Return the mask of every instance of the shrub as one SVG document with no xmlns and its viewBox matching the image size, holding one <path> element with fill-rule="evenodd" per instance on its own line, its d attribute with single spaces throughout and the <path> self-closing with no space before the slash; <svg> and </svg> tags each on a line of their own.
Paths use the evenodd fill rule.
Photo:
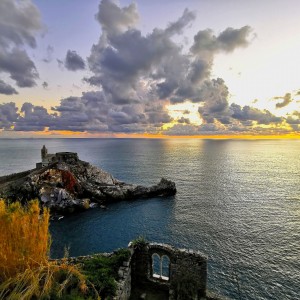
<svg viewBox="0 0 300 300">
<path fill-rule="evenodd" d="M 18 203 L 6 205 L 4 201 L 0 199 L 0 299 L 14 300 L 17 299 L 62 299 L 70 295 L 75 299 L 86 299 L 86 296 L 92 295 L 94 299 L 101 299 L 91 284 L 86 281 L 86 277 L 82 274 L 77 266 L 68 264 L 66 259 L 59 263 L 54 261 L 49 261 L 48 257 L 50 244 L 50 237 L 48 228 L 49 224 L 49 211 L 45 208 L 42 213 L 37 200 L 29 202 L 27 206 L 23 207 Z M 90 288 L 88 292 L 88 284 Z"/>
<path fill-rule="evenodd" d="M 148 243 L 145 237 L 144 236 L 140 236 L 138 237 L 131 242 L 131 246 L 132 245 L 134 249 L 138 249 L 140 250 L 144 248 L 144 247 L 148 245 Z"/>
</svg>

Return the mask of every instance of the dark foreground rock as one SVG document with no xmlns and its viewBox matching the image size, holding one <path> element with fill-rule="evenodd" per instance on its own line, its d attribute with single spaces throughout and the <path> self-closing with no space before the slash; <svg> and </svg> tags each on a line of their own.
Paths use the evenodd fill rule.
<svg viewBox="0 0 300 300">
<path fill-rule="evenodd" d="M 67 159 L 64 161 L 56 162 L 46 167 L 39 169 L 35 169 L 7 176 L 0 177 L 0 197 L 14 201 L 18 200 L 24 203 L 31 199 L 37 198 L 46 206 L 56 211 L 69 212 L 80 209 L 86 209 L 97 204 L 102 205 L 116 201 L 123 200 L 133 200 L 139 198 L 145 198 L 163 196 L 170 196 L 176 194 L 176 188 L 175 183 L 169 180 L 162 178 L 158 184 L 148 187 L 125 183 L 116 179 L 110 174 L 97 167 L 78 159 Z"/>
</svg>

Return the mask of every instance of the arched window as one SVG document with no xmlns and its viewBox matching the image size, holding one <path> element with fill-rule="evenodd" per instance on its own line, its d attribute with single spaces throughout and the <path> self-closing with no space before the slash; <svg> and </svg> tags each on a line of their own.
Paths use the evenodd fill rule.
<svg viewBox="0 0 300 300">
<path fill-rule="evenodd" d="M 168 256 L 164 255 L 163 255 L 161 259 L 161 278 L 167 280 L 169 279 L 170 275 L 170 260 Z"/>
<path fill-rule="evenodd" d="M 153 278 L 159 278 L 165 280 L 169 280 L 170 272 L 170 260 L 168 256 L 167 255 L 163 255 L 161 258 L 157 253 L 154 253 L 152 256 L 152 274 Z"/>
<path fill-rule="evenodd" d="M 161 269 L 160 264 L 161 266 L 160 257 L 159 255 L 155 253 L 155 254 L 152 255 L 152 271 L 153 277 L 158 278 L 160 277 Z"/>
</svg>

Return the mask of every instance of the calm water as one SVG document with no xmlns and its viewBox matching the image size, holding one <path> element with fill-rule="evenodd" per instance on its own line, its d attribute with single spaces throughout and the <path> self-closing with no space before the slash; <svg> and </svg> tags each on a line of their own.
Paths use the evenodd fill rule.
<svg viewBox="0 0 300 300">
<path fill-rule="evenodd" d="M 90 253 L 109 251 L 119 247 L 127 246 L 128 242 L 140 235 L 144 235 L 148 240 L 169 243 L 179 247 L 198 249 L 209 256 L 209 288 L 233 299 L 238 299 L 237 286 L 234 278 L 238 278 L 243 299 L 300 299 L 300 141 L 268 141 L 158 140 L 109 139 L 87 140 L 71 139 L 51 140 L 0 140 L 0 151 L 1 175 L 33 168 L 40 155 L 41 146 L 45 143 L 50 152 L 69 151 L 78 152 L 81 159 L 88 161 L 112 173 L 116 178 L 129 182 L 143 184 L 154 184 L 163 176 L 176 181 L 178 192 L 176 196 L 165 199 L 153 199 L 130 202 L 122 202 L 112 205 L 105 211 L 97 209 L 67 217 L 51 224 L 53 242 L 52 257 L 62 256 L 64 246 L 70 246 L 70 255 L 82 255 Z"/>
</svg>

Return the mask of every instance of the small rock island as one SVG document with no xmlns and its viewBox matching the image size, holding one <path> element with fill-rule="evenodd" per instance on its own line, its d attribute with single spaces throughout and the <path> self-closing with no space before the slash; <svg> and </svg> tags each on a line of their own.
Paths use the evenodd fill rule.
<svg viewBox="0 0 300 300">
<path fill-rule="evenodd" d="M 176 188 L 175 183 L 169 180 L 162 178 L 158 184 L 148 187 L 125 183 L 116 179 L 109 173 L 84 161 L 80 160 L 77 153 L 71 152 L 61 152 L 54 154 L 48 154 L 45 144 L 41 150 L 41 157 L 42 161 L 36 164 L 36 168 L 28 171 L 0 177 L 0 198 L 8 199 L 14 201 L 20 201 L 25 204 L 30 199 L 38 198 L 42 204 L 54 211 L 67 212 L 72 212 L 79 209 L 85 209 L 97 205 L 104 205 L 115 201 L 126 200 L 133 200 L 139 198 L 147 198 L 163 196 L 171 196 L 176 194 Z"/>
</svg>

